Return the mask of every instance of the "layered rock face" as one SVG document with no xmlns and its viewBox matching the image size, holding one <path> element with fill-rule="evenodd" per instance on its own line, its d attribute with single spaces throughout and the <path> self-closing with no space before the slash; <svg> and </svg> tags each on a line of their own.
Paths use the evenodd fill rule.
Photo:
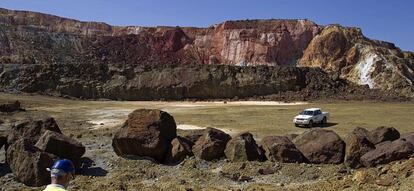
<svg viewBox="0 0 414 191">
<path fill-rule="evenodd" d="M 3 63 L 11 62 L 38 63 L 66 63 L 81 62 L 153 64 L 166 63 L 227 64 L 236 65 L 279 65 L 296 64 L 302 53 L 314 36 L 319 33 L 320 27 L 311 21 L 305 20 L 263 20 L 241 21 L 229 21 L 206 28 L 155 27 L 120 27 L 112 26 L 102 23 L 84 22 L 31 12 L 13 11 L 0 9 L 0 21 L 1 25 L 0 36 L 2 59 Z"/>
<path fill-rule="evenodd" d="M 347 28 L 334 25 L 325 27 L 311 42 L 305 51 L 303 56 L 299 62 L 299 66 L 314 67 L 319 67 L 328 72 L 336 73 L 342 78 L 360 85 L 367 85 L 372 89 L 376 89 L 400 91 L 406 95 L 412 96 L 414 77 L 414 67 L 413 52 L 403 52 L 393 44 L 386 42 L 371 40 L 363 36 L 361 30 L 356 28 Z"/>
<path fill-rule="evenodd" d="M 24 71 L 19 65 L 70 65 L 70 67 L 87 64 L 98 66 L 92 70 L 100 70 L 102 65 L 126 65 L 126 78 L 121 77 L 112 79 L 119 82 L 128 81 L 138 72 L 128 66 L 147 65 L 154 65 L 163 67 L 170 64 L 186 67 L 190 64 L 209 65 L 227 65 L 248 66 L 252 65 L 318 67 L 341 78 L 360 85 L 368 85 L 371 89 L 391 90 L 401 95 L 413 97 L 414 63 L 414 54 L 402 51 L 390 43 L 371 40 L 366 38 L 359 29 L 336 26 L 321 26 L 307 20 L 261 20 L 229 21 L 206 28 L 156 27 L 125 27 L 111 26 L 104 23 L 84 22 L 48 15 L 30 12 L 0 9 L 0 65 L 17 64 L 6 67 L 13 67 L 17 70 Z M 11 74 L 3 71 L 1 75 L 3 86 L 10 86 L 18 83 L 22 83 L 16 74 Z M 253 76 L 254 86 L 263 84 L 262 77 Z M 106 79 L 112 75 L 91 76 L 91 81 Z M 42 70 L 32 78 L 48 78 L 49 74 L 44 74 Z M 68 75 L 56 75 L 54 81 L 67 80 Z M 33 89 L 17 88 L 18 91 L 33 91 Z M 89 88 L 90 84 L 80 83 L 79 86 Z M 146 79 L 154 80 L 156 76 L 147 76 Z M 73 95 L 77 97 L 91 97 L 83 95 Z M 200 75 L 191 78 L 204 77 Z M 186 70 L 180 71 L 184 75 Z M 26 72 L 37 72 L 30 70 Z"/>
<path fill-rule="evenodd" d="M 53 65 L 39 65 L 0 65 L 0 89 L 9 91 L 36 92 L 54 95 L 65 95 L 90 99 L 105 98 L 117 100 L 152 100 L 167 99 L 171 100 L 188 99 L 202 99 L 244 97 L 267 95 L 277 93 L 281 91 L 296 91 L 308 89 L 322 92 L 326 90 L 334 94 L 341 89 L 345 89 L 346 85 L 343 81 L 334 81 L 325 73 L 319 69 L 284 67 L 239 67 L 219 65 L 167 65 L 150 66 L 115 64 L 75 64 Z"/>
</svg>

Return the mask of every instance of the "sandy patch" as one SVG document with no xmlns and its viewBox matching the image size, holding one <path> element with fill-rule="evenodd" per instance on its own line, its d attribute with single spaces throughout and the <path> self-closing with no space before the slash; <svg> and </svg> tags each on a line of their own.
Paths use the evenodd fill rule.
<svg viewBox="0 0 414 191">
<path fill-rule="evenodd" d="M 203 127 L 194 125 L 186 124 L 179 124 L 178 126 L 177 124 L 177 129 L 184 130 L 202 130 L 207 128 L 208 127 Z M 217 129 L 218 129 L 228 134 L 233 135 L 237 134 L 239 132 L 231 129 L 226 129 L 214 127 L 211 127 Z"/>
<path fill-rule="evenodd" d="M 291 103 L 286 102 L 268 101 L 236 101 L 234 102 L 226 102 L 228 103 L 220 102 L 214 102 L 217 103 L 221 103 L 224 105 L 252 105 L 269 106 L 282 106 L 299 105 L 304 105 L 308 103 L 306 102 L 289 102 Z"/>
<path fill-rule="evenodd" d="M 206 128 L 207 127 L 202 127 L 198 126 L 185 124 L 180 124 L 182 125 L 177 125 L 177 129 L 186 130 L 201 130 Z"/>
<path fill-rule="evenodd" d="M 208 105 L 205 104 L 198 104 L 184 103 L 183 104 L 179 103 L 180 104 L 174 104 L 169 106 L 176 107 L 203 107 Z"/>
<path fill-rule="evenodd" d="M 132 112 L 132 110 L 126 109 L 106 109 L 102 110 L 92 110 L 85 112 L 88 114 L 86 114 L 90 120 L 86 121 L 91 124 L 93 124 L 92 125 L 91 129 L 110 128 L 120 125 L 127 119 L 128 114 Z"/>
<path fill-rule="evenodd" d="M 230 101 L 226 102 L 222 101 L 216 101 L 214 102 L 185 102 L 181 103 L 171 102 L 167 104 L 169 107 L 186 108 L 200 107 L 217 106 L 267 106 L 287 106 L 302 105 L 309 104 L 306 102 L 287 102 L 267 101 Z"/>
<path fill-rule="evenodd" d="M 123 122 L 123 120 L 118 119 L 103 119 L 99 120 L 94 120 L 86 121 L 91 124 L 92 124 L 91 130 L 92 129 L 98 129 L 106 127 L 114 127 L 122 124 Z"/>
</svg>

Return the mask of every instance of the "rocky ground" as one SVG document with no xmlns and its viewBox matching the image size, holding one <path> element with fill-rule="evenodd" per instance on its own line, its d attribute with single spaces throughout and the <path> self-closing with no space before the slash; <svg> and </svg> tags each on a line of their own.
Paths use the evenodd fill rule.
<svg viewBox="0 0 414 191">
<path fill-rule="evenodd" d="M 211 190 L 405 190 L 410 191 L 414 186 L 414 158 L 370 168 L 363 168 L 356 170 L 346 168 L 343 164 L 335 165 L 328 164 L 320 165 L 299 163 L 257 162 L 231 162 L 226 159 L 206 161 L 191 157 L 186 158 L 182 163 L 175 165 L 165 165 L 143 158 L 121 158 L 114 153 L 111 145 L 113 137 L 117 128 L 101 128 L 97 129 L 91 128 L 91 124 L 72 111 L 61 114 L 57 121 L 64 134 L 82 142 L 86 147 L 86 153 L 83 159 L 84 166 L 70 186 L 70 190 Z M 13 175 L 4 163 L 4 151 L 0 150 L 0 181 L 2 190 L 37 190 L 41 188 L 30 188 L 16 181 Z M 1 114 L 0 118 L 3 122 L 1 126 L 3 131 L 11 119 L 19 119 L 29 116 L 44 115 L 44 111 L 38 111 L 42 107 L 48 107 L 43 99 L 32 99 L 26 112 L 17 112 L 10 114 Z M 179 135 L 191 134 L 188 131 L 178 130 Z M 65 101 L 61 99 L 59 107 L 64 108 Z M 48 102 L 55 105 L 60 102 Z M 37 108 L 37 112 L 29 107 Z"/>
<path fill-rule="evenodd" d="M 177 27 L 120 27 L 94 22 L 85 22 L 32 12 L 0 9 L 0 91 L 11 93 L 35 93 L 75 99 L 102 100 L 218 100 L 221 104 L 189 110 L 186 105 L 193 106 L 200 103 L 186 102 L 173 106 L 178 103 L 146 102 L 137 103 L 129 102 L 77 101 L 38 96 L 24 98 L 23 105 L 28 111 L 14 111 L 18 105 L 1 106 L 0 123 L 0 133 L 4 133 L 14 122 L 24 118 L 51 115 L 55 118 L 67 140 L 78 140 L 87 148 L 82 160 L 82 168 L 70 187 L 71 190 L 414 190 L 414 158 L 408 159 L 374 167 L 351 170 L 340 164 L 313 165 L 302 163 L 292 164 L 273 162 L 231 162 L 225 158 L 207 162 L 190 156 L 177 165 L 164 165 L 145 158 L 123 158 L 116 155 L 111 145 L 114 136 L 129 112 L 138 108 L 165 109 L 173 111 L 177 121 L 186 127 L 201 127 L 215 125 L 232 135 L 247 130 L 252 132 L 257 140 L 272 134 L 302 133 L 305 129 L 291 129 L 291 117 L 304 107 L 249 107 L 231 108 L 226 102 L 243 100 L 324 101 L 323 105 L 310 102 L 309 106 L 323 106 L 334 112 L 333 121 L 323 128 L 333 130 L 342 137 L 357 126 L 367 126 L 369 130 L 382 125 L 393 125 L 403 133 L 412 132 L 412 101 L 392 105 L 381 101 L 408 101 L 413 97 L 414 53 L 403 51 L 391 43 L 367 39 L 360 29 L 334 25 L 322 26 L 307 20 L 264 20 L 228 21 L 205 28 Z M 5 151 L 0 149 L 0 190 L 36 190 L 16 181 L 16 177 L 5 163 Z M 183 128 L 176 133 L 183 136 L 201 131 Z M 351 105 L 335 105 L 336 101 L 359 100 Z M 0 100 L 13 100 L 21 95 L 1 95 Z M 378 147 L 385 151 L 386 146 Z"/>
</svg>

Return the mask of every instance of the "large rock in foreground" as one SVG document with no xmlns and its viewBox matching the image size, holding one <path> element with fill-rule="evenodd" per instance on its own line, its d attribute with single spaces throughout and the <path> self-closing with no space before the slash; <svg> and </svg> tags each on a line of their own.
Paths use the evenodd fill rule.
<svg viewBox="0 0 414 191">
<path fill-rule="evenodd" d="M 174 118 L 166 112 L 158 110 L 142 109 L 138 109 L 129 114 L 128 118 L 122 127 L 122 128 L 117 131 L 113 139 L 112 145 L 114 150 L 117 155 L 122 156 L 132 155 L 146 157 L 150 157 L 162 163 L 170 147 L 170 143 L 176 136 L 176 124 Z"/>
<path fill-rule="evenodd" d="M 334 132 L 330 130 L 318 129 L 313 129 L 302 134 L 295 138 L 293 142 L 296 146 L 303 154 L 307 158 L 309 162 L 319 164 L 319 163 L 330 164 L 337 164 L 342 163 L 344 159 L 345 149 L 345 144 L 343 140 Z"/>
<path fill-rule="evenodd" d="M 369 138 L 370 134 L 370 133 L 367 129 L 360 127 L 356 127 L 352 132 L 352 134 L 357 134 L 355 135 L 367 137 Z"/>
<path fill-rule="evenodd" d="M 378 144 L 382 142 L 388 141 L 392 141 L 396 140 L 400 138 L 400 134 L 395 128 L 391 127 L 387 127 L 381 126 L 383 127 L 379 127 L 373 130 L 369 133 L 369 137 L 370 141 L 374 144 Z"/>
<path fill-rule="evenodd" d="M 263 148 L 265 151 L 266 156 L 268 160 L 273 161 L 292 163 L 298 162 L 299 163 L 304 162 L 307 160 L 304 156 L 296 147 L 291 141 L 288 137 L 280 136 L 270 136 L 263 138 L 261 144 Z"/>
<path fill-rule="evenodd" d="M 366 136 L 362 133 L 358 133 L 358 132 L 357 128 L 355 132 L 355 130 L 347 136 L 345 140 L 346 146 L 345 156 L 345 160 L 344 162 L 346 166 L 353 168 L 357 168 L 363 166 L 360 161 L 360 157 L 364 155 L 366 153 L 374 149 L 375 149 L 375 145 L 369 141 L 368 137 Z"/>
<path fill-rule="evenodd" d="M 234 137 L 227 143 L 225 151 L 225 156 L 231 161 L 253 161 L 257 160 L 260 161 L 264 160 L 264 153 L 262 149 L 257 145 L 251 133 L 246 132 L 238 135 Z"/>
<path fill-rule="evenodd" d="M 401 139 L 403 139 L 409 142 L 414 145 L 414 132 L 406 134 L 405 133 L 402 137 L 401 135 Z"/>
<path fill-rule="evenodd" d="M 28 118 L 18 122 L 17 124 L 13 125 L 8 136 L 8 143 L 9 145 L 13 144 L 16 140 L 20 139 L 25 139 L 27 140 L 33 145 L 37 142 L 42 134 L 47 130 L 53 131 L 59 133 L 61 133 L 61 131 L 53 117 L 41 117 L 39 118 Z"/>
<path fill-rule="evenodd" d="M 182 161 L 183 160 L 188 156 L 192 155 L 192 150 L 191 150 L 194 143 L 187 139 L 182 137 L 176 137 L 176 138 L 172 140 L 170 148 L 168 154 L 167 154 L 165 162 L 171 164 L 177 163 Z"/>
<path fill-rule="evenodd" d="M 374 166 L 380 164 L 385 164 L 394 161 L 408 158 L 414 154 L 414 145 L 407 141 L 403 139 L 401 139 L 391 142 L 384 142 L 383 144 L 377 145 L 376 149 L 369 152 L 363 155 L 360 160 L 364 166 L 369 167 Z"/>
<path fill-rule="evenodd" d="M 230 135 L 227 134 L 220 130 L 212 128 L 207 128 L 204 133 L 197 141 L 193 147 L 192 150 L 195 156 L 198 158 L 210 161 L 216 159 L 218 159 L 224 156 L 224 151 L 226 147 L 227 142 L 231 139 Z"/>
<path fill-rule="evenodd" d="M 54 160 L 58 159 L 54 155 L 44 152 L 33 146 L 29 140 L 21 139 L 11 145 L 8 149 L 6 155 L 8 165 L 9 164 L 11 171 L 15 174 L 16 179 L 28 186 L 40 186 L 45 185 L 50 183 L 50 173 L 45 169 L 52 166 L 54 161 Z"/>
<path fill-rule="evenodd" d="M 62 134 L 47 130 L 39 139 L 39 141 L 34 145 L 41 150 L 58 156 L 61 158 L 66 158 L 71 160 L 76 164 L 78 164 L 74 166 L 79 166 L 79 161 L 82 156 L 85 152 L 85 148 L 81 143 L 76 140 L 66 136 Z"/>
</svg>

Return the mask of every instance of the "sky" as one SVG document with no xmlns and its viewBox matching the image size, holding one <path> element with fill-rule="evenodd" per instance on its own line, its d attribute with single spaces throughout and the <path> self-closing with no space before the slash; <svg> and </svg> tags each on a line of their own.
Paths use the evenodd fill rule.
<svg viewBox="0 0 414 191">
<path fill-rule="evenodd" d="M 85 21 L 97 21 L 120 26 L 186 26 L 205 27 L 228 20 L 255 19 L 308 19 L 322 25 L 333 24 L 340 24 L 344 26 L 360 27 L 367 37 L 394 43 L 403 50 L 414 51 L 414 0 L 408 0 L 283 0 L 185 0 L 0 0 L 0 7 L 10 9 L 35 11 Z"/>
</svg>

